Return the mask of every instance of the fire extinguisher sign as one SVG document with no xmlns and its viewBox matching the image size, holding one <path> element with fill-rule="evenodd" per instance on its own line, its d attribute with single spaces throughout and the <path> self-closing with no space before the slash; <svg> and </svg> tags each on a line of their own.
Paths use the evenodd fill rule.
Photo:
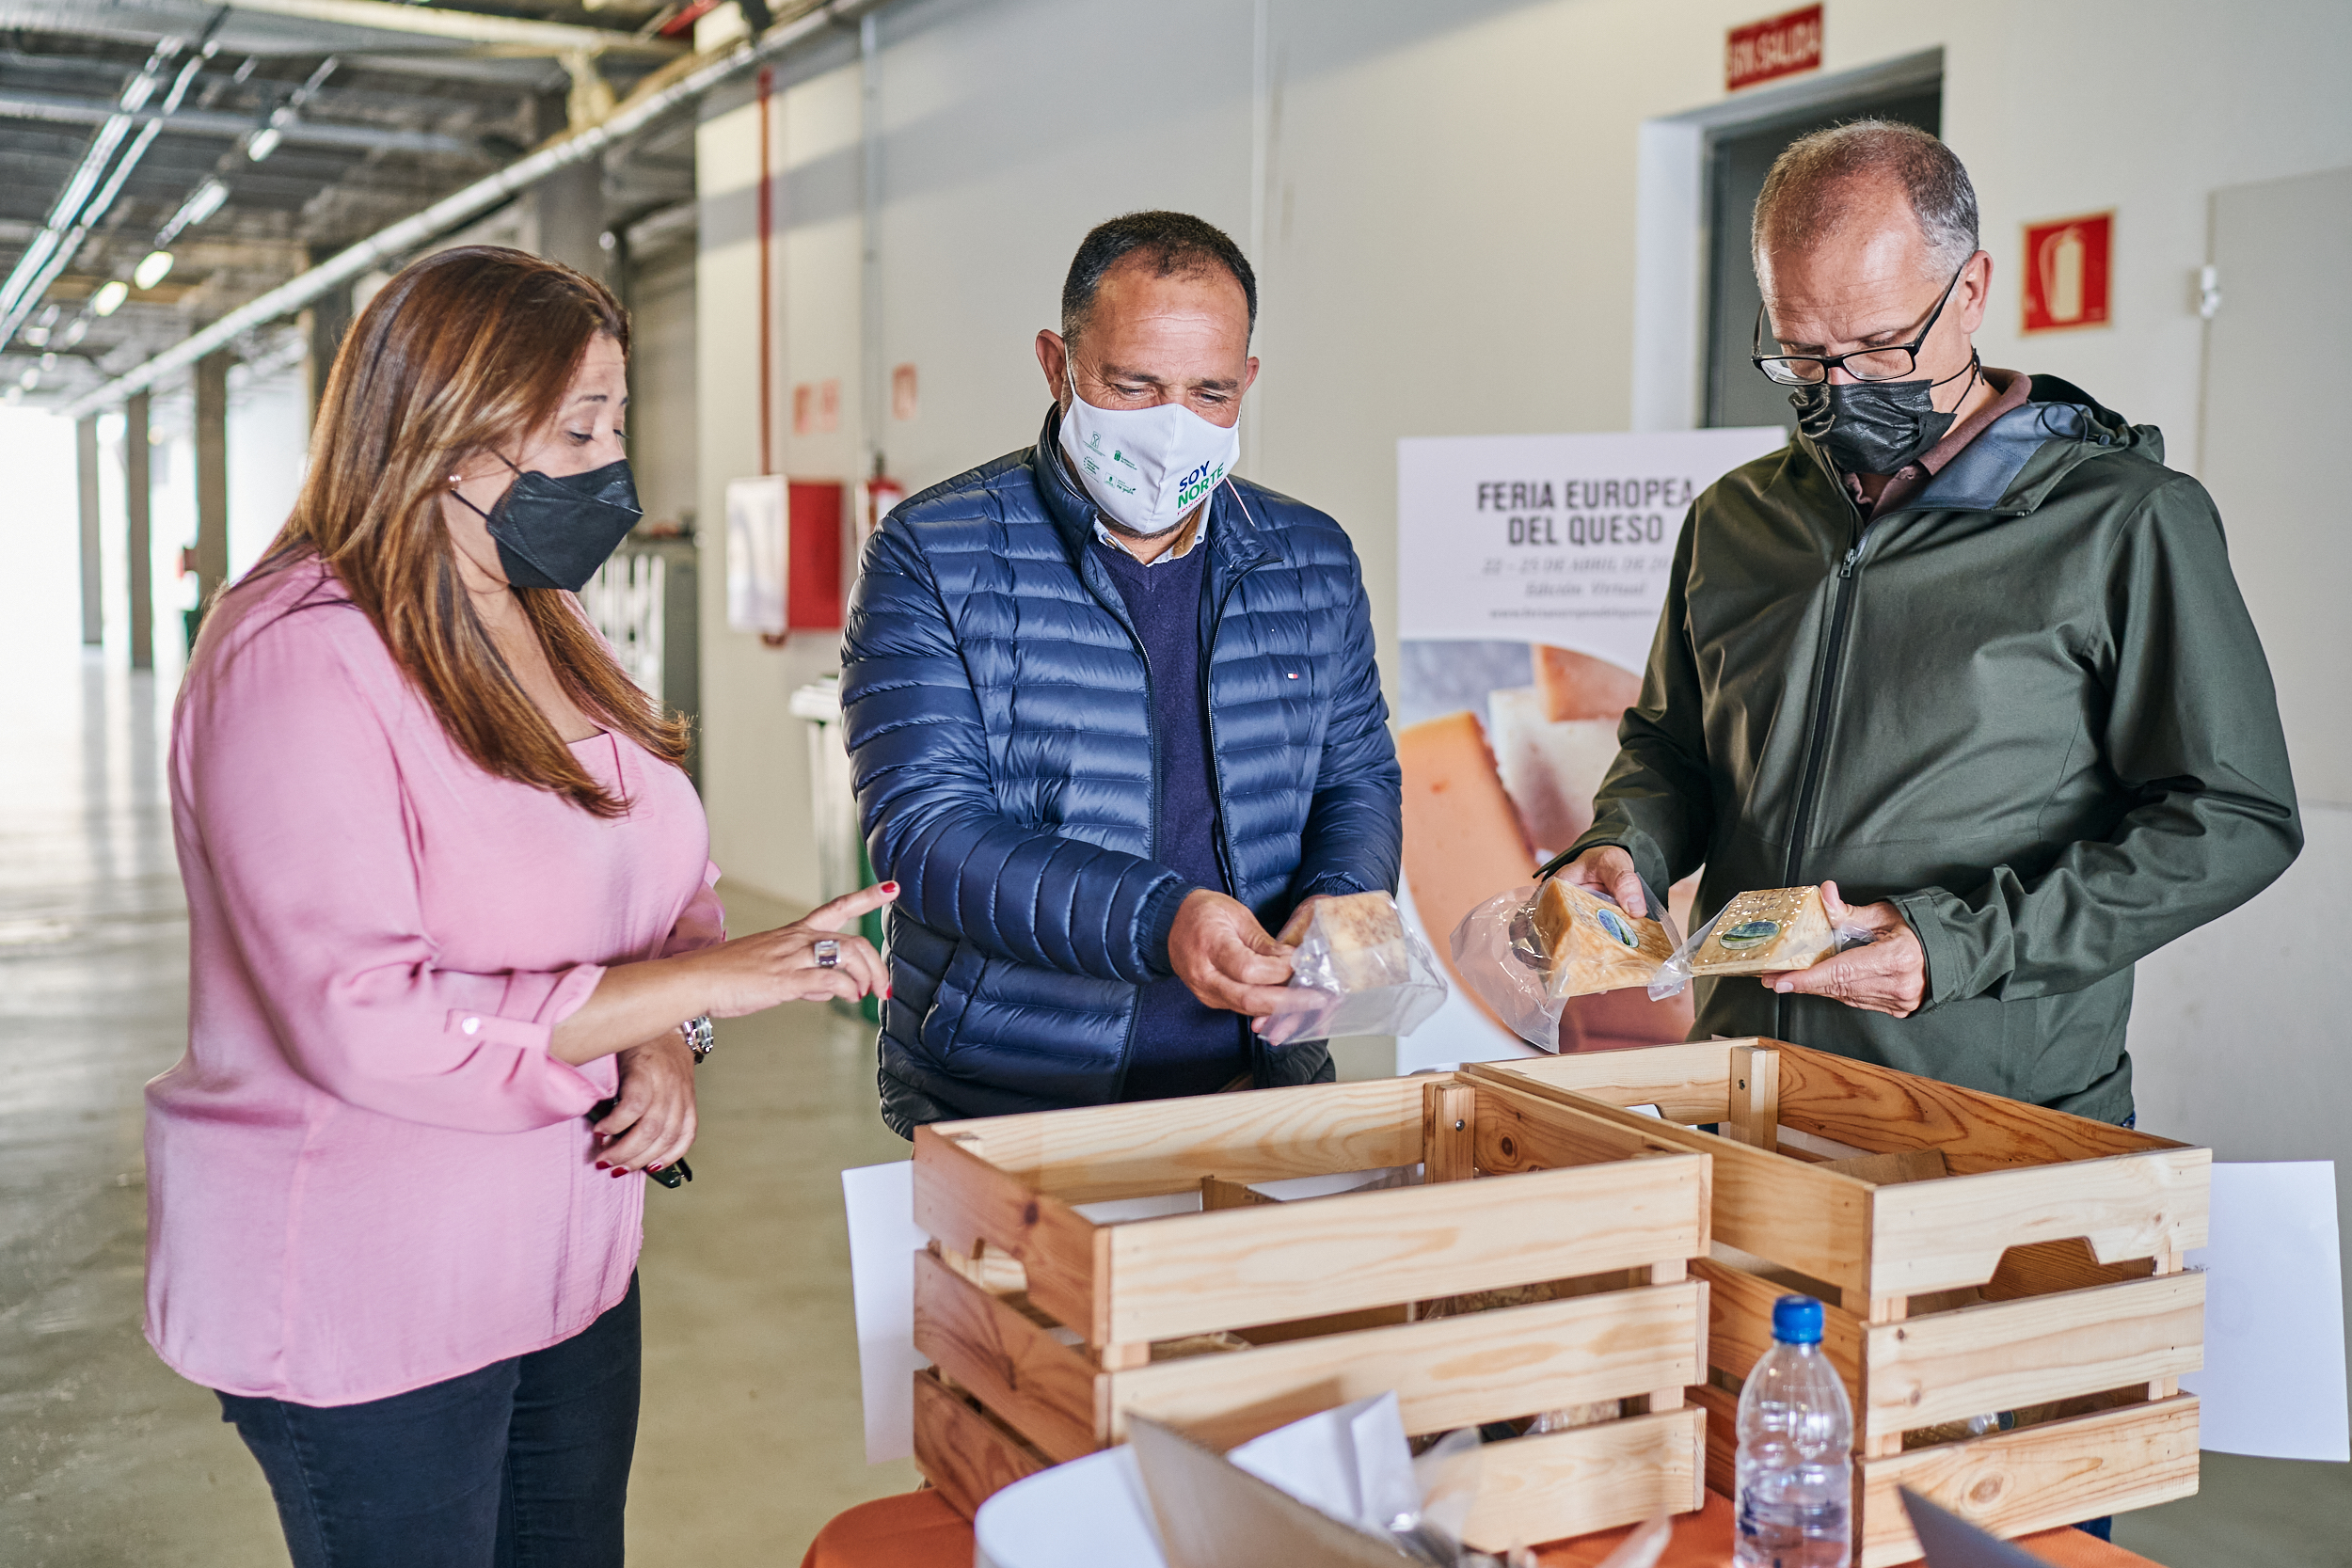
<svg viewBox="0 0 2352 1568">
<path fill-rule="evenodd" d="M 2113 211 L 2025 226 L 2023 265 L 2023 331 L 2028 333 L 2106 325 L 2109 321 Z"/>
</svg>

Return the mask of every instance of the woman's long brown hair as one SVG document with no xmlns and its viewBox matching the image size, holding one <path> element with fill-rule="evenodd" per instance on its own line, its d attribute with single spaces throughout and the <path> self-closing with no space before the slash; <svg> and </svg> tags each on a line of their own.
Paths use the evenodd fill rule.
<svg viewBox="0 0 2352 1568">
<path fill-rule="evenodd" d="M 396 660 L 463 752 L 489 773 L 563 795 L 596 816 L 620 816 L 628 804 L 598 786 L 524 690 L 472 607 L 438 503 L 454 471 L 473 455 L 514 451 L 556 415 L 584 352 L 599 333 L 628 348 L 627 315 L 606 286 L 566 266 L 513 249 L 475 245 L 440 252 L 408 266 L 381 289 L 347 334 L 337 355 L 314 428 L 311 463 L 292 515 L 256 571 L 265 573 L 313 556 L 330 566 L 352 599 L 371 616 Z M 688 750 L 687 721 L 664 714 L 619 668 L 574 596 L 558 589 L 514 588 L 564 692 L 586 713 L 672 764 L 682 766 Z"/>
</svg>

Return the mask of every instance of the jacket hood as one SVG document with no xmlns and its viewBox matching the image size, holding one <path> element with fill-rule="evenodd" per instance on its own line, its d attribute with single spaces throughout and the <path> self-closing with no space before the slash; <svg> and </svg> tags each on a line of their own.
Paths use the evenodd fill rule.
<svg viewBox="0 0 2352 1568">
<path fill-rule="evenodd" d="M 2033 375 L 2027 402 L 1989 425 L 1912 499 L 1894 511 L 1979 511 L 2019 514 L 2034 511 L 2064 479 L 2084 463 L 2128 451 L 2160 465 L 2164 457 L 2163 436 L 2157 426 L 2134 425 L 2071 383 L 2054 376 Z M 1801 434 L 1792 438 L 1835 483 L 1834 467 L 1817 443 Z"/>
</svg>

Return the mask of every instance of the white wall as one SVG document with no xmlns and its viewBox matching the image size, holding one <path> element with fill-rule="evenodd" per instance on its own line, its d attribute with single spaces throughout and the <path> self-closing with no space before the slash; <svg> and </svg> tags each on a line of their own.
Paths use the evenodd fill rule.
<svg viewBox="0 0 2352 1568">
<path fill-rule="evenodd" d="M 701 462 L 697 422 L 695 257 L 691 246 L 680 245 L 650 259 L 631 281 L 632 346 L 628 429 L 633 475 L 647 516 L 658 521 L 680 521 L 686 513 L 698 513 Z"/>
<path fill-rule="evenodd" d="M 1392 638 L 1395 585 L 1394 440 L 1407 435 L 1627 429 L 1633 423 L 1639 147 L 1645 123 L 1720 103 L 1724 30 L 1764 10 L 1750 0 L 902 0 L 882 21 L 883 364 L 918 364 L 921 415 L 878 433 L 895 473 L 917 488 L 1029 441 L 1045 404 L 1029 339 L 1055 319 L 1060 275 L 1085 229 L 1118 212 L 1162 204 L 1196 211 L 1243 240 L 1261 274 L 1263 376 L 1245 426 L 1244 470 L 1339 516 L 1362 554 L 1383 644 Z M 2156 0 L 2125 10 L 2083 0 L 1991 0 L 1963 8 L 1836 0 L 1826 16 L 1825 70 L 1844 71 L 1940 47 L 1945 53 L 1945 135 L 1973 170 L 1995 267 L 1995 305 L 1980 342 L 1988 363 L 2064 375 L 2135 419 L 2166 427 L 2174 464 L 2194 468 L 2201 348 L 2190 281 L 2205 254 L 2208 196 L 2217 186 L 2352 164 L 2352 8 L 2312 1 L 2231 9 Z M 858 68 L 848 40 L 787 75 L 779 121 L 782 324 L 775 415 L 782 431 L 792 381 L 838 376 L 844 389 L 841 435 L 779 445 L 792 472 L 856 478 Z M 771 653 L 723 629 L 721 529 L 705 527 L 707 791 L 723 867 L 785 896 L 814 896 L 802 741 L 782 693 L 832 661 L 829 645 Z M 2345 1040 L 2312 974 L 2256 954 L 2274 984 L 2228 990 L 2192 960 L 2201 944 L 2260 942 L 2245 915 L 2150 961 L 2134 1041 L 2150 1123 L 2248 1155 L 2284 1147 L 2213 1117 L 2184 1069 L 2226 1020 L 2251 1063 L 2290 1035 L 2328 1052 Z M 755 465 L 750 110 L 720 104 L 702 131 L 703 515 L 715 524 L 724 480 Z M 2022 222 L 2111 207 L 2118 212 L 2113 327 L 2019 341 L 2015 284 Z M 2352 878 L 2352 832 L 2316 817 L 2304 863 L 2269 899 L 2283 912 Z"/>
<path fill-rule="evenodd" d="M 229 499 L 229 567 L 231 579 L 253 565 L 289 517 L 306 470 L 309 412 L 304 374 L 299 363 L 254 380 L 232 370 L 226 425 Z"/>
</svg>

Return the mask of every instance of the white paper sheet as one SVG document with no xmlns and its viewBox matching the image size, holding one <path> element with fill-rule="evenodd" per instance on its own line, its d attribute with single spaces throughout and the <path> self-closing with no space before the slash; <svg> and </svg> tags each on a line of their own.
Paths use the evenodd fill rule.
<svg viewBox="0 0 2352 1568">
<path fill-rule="evenodd" d="M 2260 1457 L 2342 1462 L 2352 1458 L 2352 1417 L 2348 1417 L 2343 1307 L 2333 1163 L 2217 1164 L 2212 1170 L 2211 1245 L 2187 1253 L 2185 1263 L 2207 1273 L 2203 1371 L 2182 1377 L 2182 1386 L 2201 1399 L 2200 1443 L 2206 1449 Z"/>
<path fill-rule="evenodd" d="M 781 635 L 787 631 L 786 586 L 788 559 L 788 492 L 784 475 L 729 480 L 726 490 L 727 610 L 729 629 Z"/>
<path fill-rule="evenodd" d="M 858 1335 L 866 1459 L 872 1465 L 912 1455 L 912 1378 L 926 1363 L 913 1342 L 913 1259 L 930 1239 L 912 1220 L 912 1161 L 900 1161 L 841 1172 L 849 1234 L 854 1313 Z"/>
<path fill-rule="evenodd" d="M 1267 1433 L 1229 1451 L 1231 1462 L 1327 1515 L 1359 1528 L 1378 1529 L 1398 1513 L 1417 1509 L 1421 1497 L 1393 1391 L 1350 1402 Z"/>
<path fill-rule="evenodd" d="M 1166 1560 L 1132 1447 L 1122 1444 L 1041 1472 L 1000 1490 L 981 1504 L 975 1521 L 976 1568 L 1166 1568 Z"/>
<path fill-rule="evenodd" d="M 1132 1448 L 1121 1445 L 1036 1474 L 999 1491 L 981 1505 L 976 1520 L 976 1568 L 1167 1568 Z M 1362 1519 L 1377 1523 L 1419 1506 L 1421 1497 L 1393 1392 L 1328 1410 L 1250 1440 L 1228 1454 L 1232 1462 L 1313 1508 L 1353 1525 Z"/>
</svg>

